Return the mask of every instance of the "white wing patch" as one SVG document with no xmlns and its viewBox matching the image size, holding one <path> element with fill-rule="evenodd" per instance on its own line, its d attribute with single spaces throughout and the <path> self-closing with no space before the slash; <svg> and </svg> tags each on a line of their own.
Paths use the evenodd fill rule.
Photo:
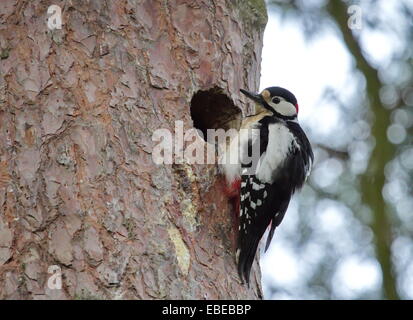
<svg viewBox="0 0 413 320">
<path fill-rule="evenodd" d="M 268 143 L 267 148 L 265 153 L 263 153 L 258 163 L 256 173 L 257 178 L 264 183 L 272 183 L 273 173 L 281 166 L 288 156 L 292 148 L 300 148 L 294 136 L 283 123 L 269 124 Z"/>
</svg>

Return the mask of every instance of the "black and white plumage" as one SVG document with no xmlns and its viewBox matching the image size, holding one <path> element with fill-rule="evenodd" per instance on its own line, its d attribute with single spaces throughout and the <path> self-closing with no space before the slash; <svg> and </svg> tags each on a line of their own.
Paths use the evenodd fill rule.
<svg viewBox="0 0 413 320">
<path fill-rule="evenodd" d="M 239 143 L 240 161 L 239 171 L 241 170 L 239 226 L 237 257 L 240 277 L 248 283 L 250 272 L 259 243 L 267 228 L 271 226 L 265 248 L 267 250 L 273 236 L 275 228 L 280 224 L 286 212 L 293 193 L 303 185 L 310 172 L 313 160 L 313 154 L 311 146 L 304 132 L 297 122 L 298 105 L 295 96 L 287 90 L 279 87 L 271 87 L 264 90 L 259 94 L 255 94 L 242 90 L 240 91 L 256 102 L 256 114 L 245 119 L 242 127 L 248 129 L 257 129 L 258 134 L 253 134 L 243 138 L 240 133 Z M 253 161 L 244 164 L 242 158 L 247 152 L 255 149 L 257 142 L 259 146 L 259 160 L 252 169 Z"/>
</svg>

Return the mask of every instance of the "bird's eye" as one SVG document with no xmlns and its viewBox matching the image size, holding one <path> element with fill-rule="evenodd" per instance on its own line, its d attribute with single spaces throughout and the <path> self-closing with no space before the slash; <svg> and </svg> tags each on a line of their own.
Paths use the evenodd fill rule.
<svg viewBox="0 0 413 320">
<path fill-rule="evenodd" d="M 281 101 L 280 98 L 276 97 L 275 96 L 272 100 L 273 103 L 277 104 Z"/>
</svg>

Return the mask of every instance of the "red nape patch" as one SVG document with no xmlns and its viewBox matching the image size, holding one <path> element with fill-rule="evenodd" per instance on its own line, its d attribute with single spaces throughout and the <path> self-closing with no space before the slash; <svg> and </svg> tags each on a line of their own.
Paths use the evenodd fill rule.
<svg viewBox="0 0 413 320">
<path fill-rule="evenodd" d="M 241 184 L 241 180 L 240 179 L 236 179 L 231 185 L 226 185 L 224 191 L 227 196 L 227 197 L 231 198 L 235 197 L 239 197 Z"/>
<path fill-rule="evenodd" d="M 299 110 L 299 107 L 298 102 L 295 106 L 296 108 L 297 114 Z"/>
</svg>

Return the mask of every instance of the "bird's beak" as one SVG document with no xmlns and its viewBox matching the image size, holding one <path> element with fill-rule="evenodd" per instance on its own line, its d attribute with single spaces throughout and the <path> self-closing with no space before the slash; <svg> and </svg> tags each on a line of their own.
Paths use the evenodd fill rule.
<svg viewBox="0 0 413 320">
<path fill-rule="evenodd" d="M 247 96 L 249 98 L 258 103 L 262 105 L 265 102 L 263 98 L 260 94 L 252 93 L 243 89 L 240 89 L 240 92 Z"/>
</svg>

